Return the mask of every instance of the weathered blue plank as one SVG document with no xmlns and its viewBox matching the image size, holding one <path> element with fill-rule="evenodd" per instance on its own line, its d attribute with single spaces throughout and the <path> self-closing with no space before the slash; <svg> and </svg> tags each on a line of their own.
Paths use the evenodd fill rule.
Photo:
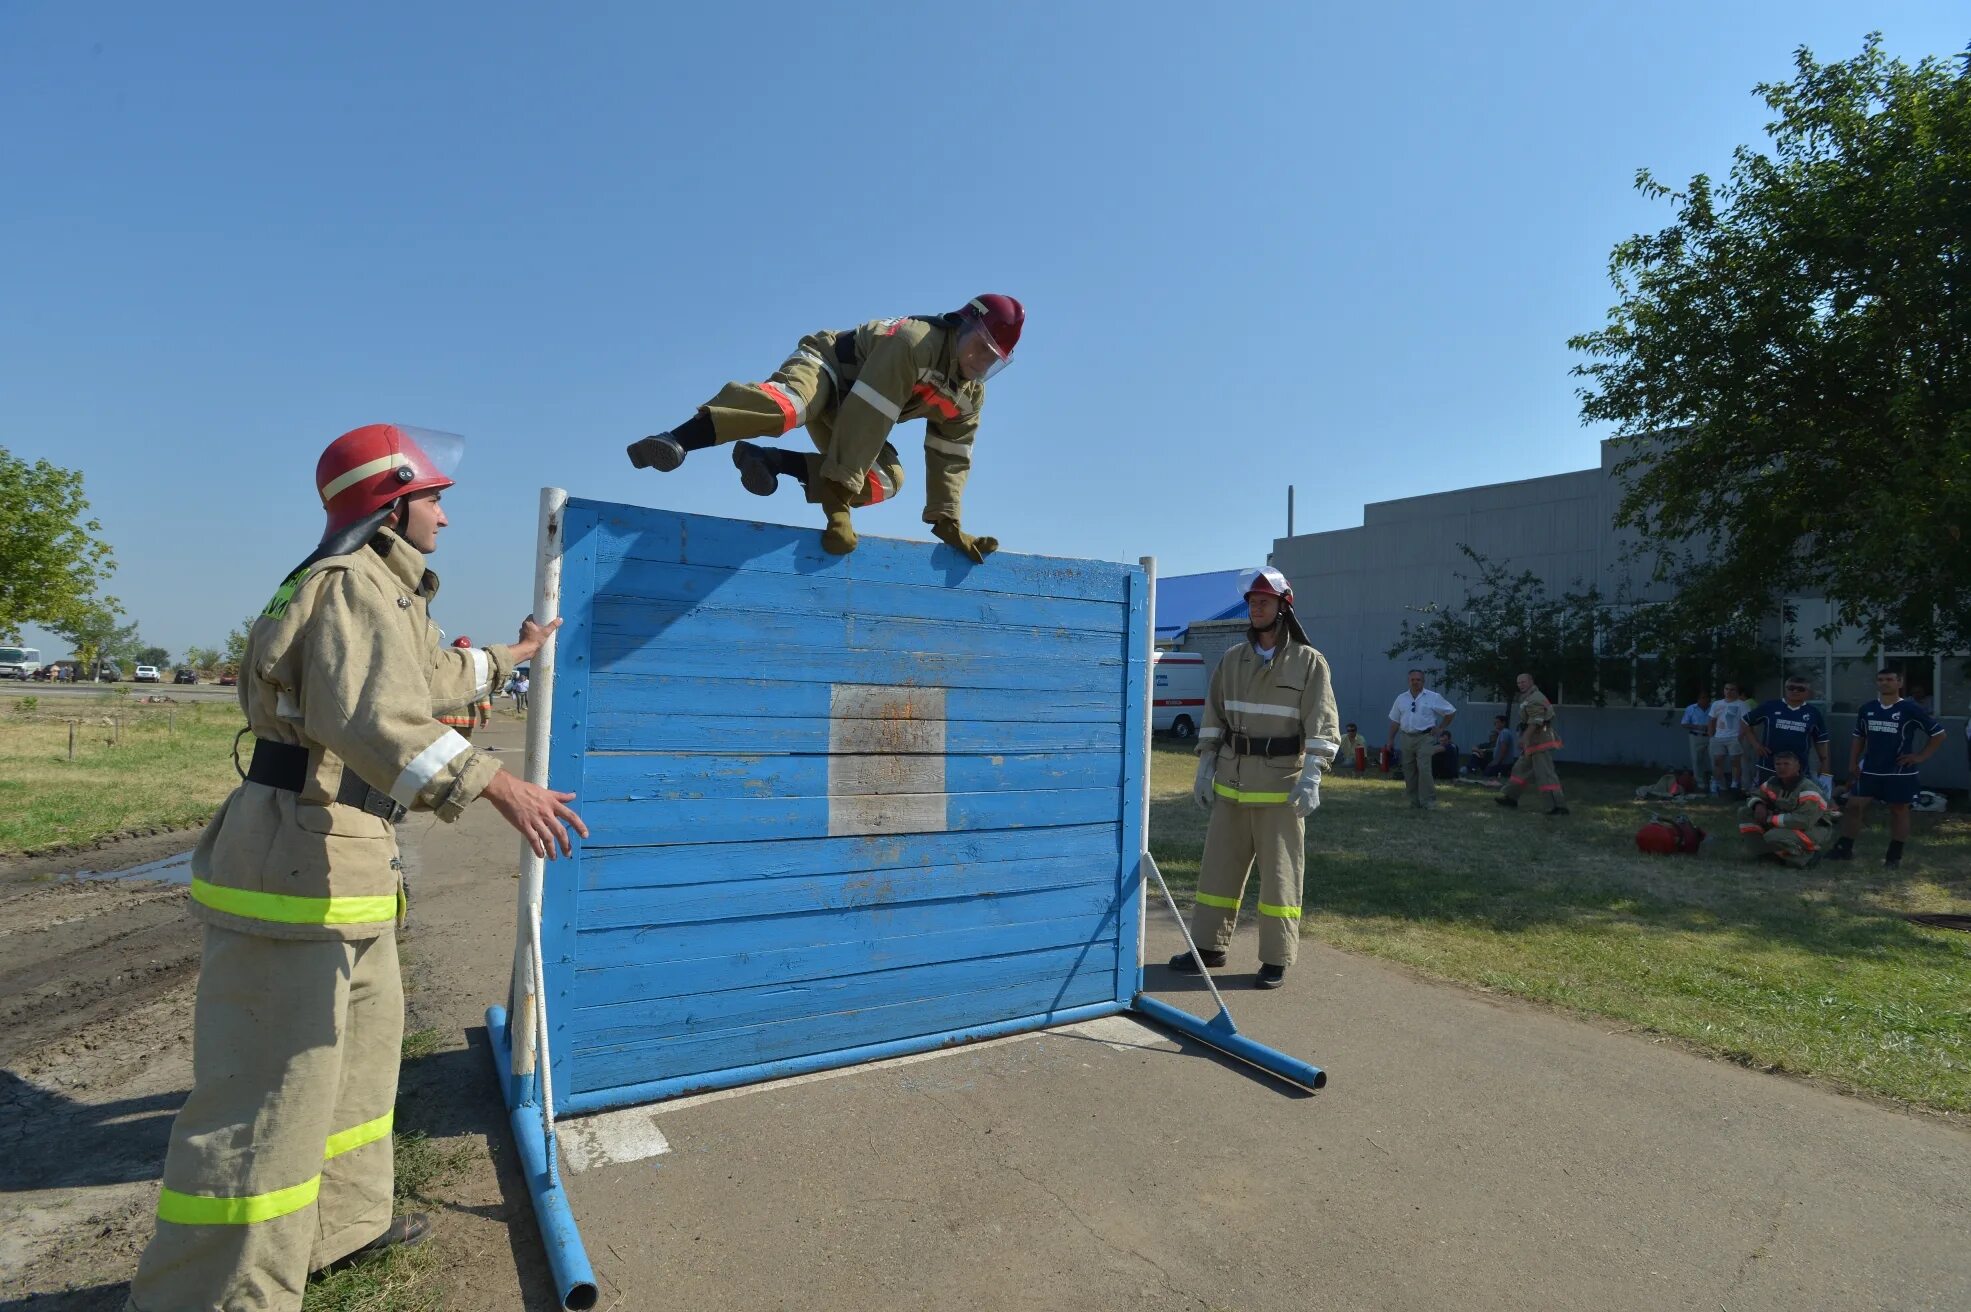
<svg viewBox="0 0 1971 1312">
<path fill-rule="evenodd" d="M 680 714 L 605 711 L 595 713 L 591 749 L 598 752 L 654 752 L 691 753 L 705 751 L 746 754 L 827 753 L 830 747 L 830 720 L 800 717 L 733 719 L 720 713 Z M 1123 734 L 1119 723 L 979 721 L 947 721 L 946 752 L 953 755 L 991 755 L 1028 752 L 1102 752 L 1120 757 Z"/>
<path fill-rule="evenodd" d="M 585 802 L 734 797 L 827 797 L 831 792 L 831 764 L 846 758 L 826 755 L 702 755 L 679 753 L 641 753 L 625 755 L 590 755 L 585 772 Z M 943 760 L 944 790 L 953 794 L 1121 786 L 1124 758 L 1117 740 L 1106 751 L 1060 750 L 979 755 L 947 755 Z M 883 791 L 879 760 L 866 767 L 869 782 L 854 791 Z M 1077 731 L 1098 726 L 1044 726 Z M 1119 740 L 1119 726 L 1110 737 Z"/>
<path fill-rule="evenodd" d="M 1124 717 L 1123 745 L 1125 754 L 1122 829 L 1125 841 L 1118 866 L 1119 905 L 1137 907 L 1144 893 L 1141 853 L 1148 764 L 1145 758 L 1149 669 L 1147 653 L 1150 624 L 1150 585 L 1146 574 L 1139 572 L 1130 577 L 1128 676 L 1121 709 Z M 1116 997 L 1133 997 L 1141 988 L 1140 916 L 1137 924 L 1122 923 L 1117 961 Z"/>
<path fill-rule="evenodd" d="M 880 870 L 853 875 L 792 876 L 771 881 L 735 881 L 667 887 L 584 892 L 577 922 L 581 930 L 704 924 L 708 951 L 745 951 L 745 929 L 758 916 L 890 909 L 926 902 L 1010 894 L 1089 884 L 1112 874 L 1113 864 L 1091 864 L 1087 859 L 1049 856 L 1029 860 Z"/>
<path fill-rule="evenodd" d="M 965 624 L 1037 627 L 1090 632 L 1122 632 L 1126 627 L 1125 607 L 1119 600 L 1095 601 L 860 580 L 832 575 L 743 572 L 726 567 L 668 564 L 620 558 L 600 565 L 596 581 L 596 596 L 681 604 L 728 615 L 731 611 L 883 616 Z"/>
<path fill-rule="evenodd" d="M 726 645 L 739 641 L 797 650 L 816 648 L 898 652 L 928 655 L 965 655 L 1021 659 L 1029 657 L 1090 661 L 1127 659 L 1121 631 L 1093 631 L 1008 625 L 969 625 L 847 613 L 834 615 L 718 610 L 681 603 L 604 597 L 593 600 L 595 633 L 640 640 L 644 647 L 667 647 L 673 644 Z M 734 665 L 735 674 L 748 667 Z"/>
<path fill-rule="evenodd" d="M 715 714 L 727 718 L 827 718 L 831 711 L 833 681 L 790 681 L 748 677 L 742 671 L 740 677 L 703 677 L 600 673 L 591 680 L 592 714 L 605 724 L 610 714 L 653 716 Z M 943 690 L 947 720 L 953 725 L 992 722 L 1037 723 L 1115 723 L 1120 717 L 1117 689 L 1126 669 L 1121 663 L 1105 667 L 1114 672 L 1106 689 L 1077 691 L 955 687 Z M 591 750 L 620 750 L 592 739 Z"/>
<path fill-rule="evenodd" d="M 583 1007 L 633 1004 L 645 1000 L 907 967 L 942 961 L 970 960 L 1000 952 L 1007 941 L 1020 941 L 1038 948 L 1078 946 L 1115 934 L 1114 908 L 1062 918 L 970 925 L 941 931 L 762 950 L 750 945 L 744 953 L 699 956 L 624 966 L 577 966 L 578 991 Z M 703 947 L 695 935 L 688 947 L 695 952 Z"/>
<path fill-rule="evenodd" d="M 1125 676 L 1119 639 L 1114 657 L 1092 660 L 1051 657 L 1034 652 L 1016 660 L 961 652 L 947 654 L 851 650 L 845 647 L 795 648 L 752 640 L 744 631 L 734 631 L 725 642 L 653 644 L 645 634 L 597 633 L 591 647 L 597 673 L 707 677 L 741 674 L 761 679 L 944 688 L 1005 688 L 1075 692 L 1120 690 Z"/>
<path fill-rule="evenodd" d="M 777 1060 L 845 1047 L 953 1030 L 982 1022 L 1106 1000 L 1113 985 L 1113 955 L 1083 962 L 1071 975 L 1026 981 L 994 989 L 969 991 L 931 999 L 912 999 L 840 1013 L 584 1054 L 574 1064 L 573 1090 L 584 1092 L 674 1075 Z"/>
<path fill-rule="evenodd" d="M 1117 826 L 1114 822 L 1088 825 L 956 833 L 818 838 L 749 844 L 693 843 L 666 846 L 602 847 L 592 842 L 584 846 L 579 873 L 583 891 L 625 888 L 662 887 L 746 879 L 763 880 L 805 875 L 850 874 L 886 869 L 1025 860 L 1048 856 L 1084 859 L 1094 866 L 1113 865 L 1121 850 Z"/>
<path fill-rule="evenodd" d="M 576 1059 L 674 1038 L 707 1038 L 722 1032 L 845 1014 L 907 1000 L 931 999 L 1071 976 L 1078 969 L 1104 962 L 1113 970 L 1117 945 L 1110 939 L 1097 943 L 1020 950 L 1009 945 L 1002 956 L 951 960 L 877 972 L 865 972 L 729 990 L 582 1008 L 574 1017 L 570 1029 Z"/>
<path fill-rule="evenodd" d="M 595 837 L 611 846 L 692 841 L 752 841 L 829 836 L 831 799 L 766 797 L 583 802 L 583 814 Z M 1121 789 L 1112 787 L 1005 793 L 944 794 L 945 831 L 1096 823 L 1121 814 Z"/>
<path fill-rule="evenodd" d="M 1113 917 L 1115 904 L 1114 881 L 1106 878 L 1083 886 L 865 912 L 853 917 L 832 913 L 778 916 L 766 914 L 748 926 L 748 951 L 757 955 L 787 949 L 807 949 L 830 943 L 861 942 L 873 952 L 880 944 L 925 934 L 1023 925 L 1045 920 Z M 703 927 L 683 926 L 590 931 L 580 934 L 576 956 L 582 970 L 651 965 L 697 959 L 710 955 Z"/>
<path fill-rule="evenodd" d="M 833 557 L 821 549 L 815 528 L 754 523 L 598 502 L 570 502 L 594 507 L 600 519 L 596 532 L 598 565 L 628 558 L 661 562 L 725 566 L 748 572 L 808 575 L 1098 601 L 1124 602 L 1130 567 L 1104 562 L 1052 558 L 1002 551 L 977 566 L 946 546 L 864 535 L 856 553 Z M 893 524 L 898 530 L 917 531 L 921 527 L 906 515 Z M 867 515 L 858 524 L 877 527 Z"/>
<path fill-rule="evenodd" d="M 570 506 L 563 511 L 562 525 L 561 595 L 578 603 L 562 607 L 563 624 L 556 637 L 552 706 L 547 709 L 559 734 L 552 735 L 549 747 L 549 787 L 582 796 L 588 757 L 585 750 L 589 680 L 593 670 L 591 609 L 580 601 L 592 593 L 595 567 L 592 511 Z M 573 962 L 577 943 L 578 851 L 575 860 L 550 860 L 544 870 L 541 925 L 542 993 L 548 1002 L 550 1032 L 564 1022 L 575 991 Z M 557 1087 L 567 1087 L 568 1057 L 551 1044 L 550 1078 Z"/>
</svg>

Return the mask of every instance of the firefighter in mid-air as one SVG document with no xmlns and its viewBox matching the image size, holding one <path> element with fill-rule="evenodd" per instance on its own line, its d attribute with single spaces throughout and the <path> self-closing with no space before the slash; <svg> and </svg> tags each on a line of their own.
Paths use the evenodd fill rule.
<svg viewBox="0 0 1971 1312">
<path fill-rule="evenodd" d="M 310 1272 L 422 1240 L 429 1228 L 422 1214 L 393 1215 L 392 1130 L 404 1016 L 395 932 L 405 909 L 395 823 L 409 810 L 453 822 L 472 801 L 484 797 L 541 857 L 571 850 L 568 829 L 588 833 L 562 794 L 529 784 L 434 718 L 434 708 L 467 706 L 537 650 L 557 625 L 523 621 L 517 642 L 469 649 L 444 646 L 428 611 L 439 580 L 424 564 L 448 518 L 438 503 L 463 446 L 457 437 L 380 424 L 354 430 L 330 444 L 317 463 L 316 487 L 329 521 L 320 546 L 283 581 L 249 632 L 237 693 L 252 736 L 250 766 L 201 836 L 192 858 L 191 909 L 205 927 L 194 1019 L 194 1084 L 172 1127 L 153 1237 L 140 1260 L 128 1304 L 139 1312 L 300 1308 Z"/>
<path fill-rule="evenodd" d="M 1196 955 L 1186 951 L 1170 960 L 1172 970 L 1189 975 L 1224 965 L 1247 881 L 1256 859 L 1259 869 L 1260 967 L 1254 983 L 1261 988 L 1278 988 L 1296 957 L 1302 903 L 1306 818 L 1318 807 L 1320 774 L 1334 761 L 1341 735 L 1328 662 L 1308 641 L 1294 614 L 1292 589 L 1280 571 L 1268 566 L 1247 573 L 1243 590 L 1251 621 L 1246 637 L 1223 655 L 1213 673 L 1199 745 L 1193 797 L 1210 815 L 1192 921 Z"/>
<path fill-rule="evenodd" d="M 821 544 L 831 554 L 848 554 L 858 544 L 850 509 L 893 499 L 903 483 L 903 467 L 889 439 L 894 424 L 923 418 L 927 490 L 923 519 L 938 538 L 978 563 L 998 547 L 996 538 L 970 535 L 961 527 L 961 503 L 985 396 L 984 382 L 1009 363 L 1024 326 L 1023 306 L 1008 295 L 983 294 L 953 313 L 870 321 L 853 330 L 817 332 L 802 338 L 793 354 L 762 383 L 731 382 L 675 429 L 641 439 L 627 448 L 635 467 L 676 470 L 691 452 L 730 442 L 743 487 L 760 496 L 772 495 L 782 475 L 794 479 L 827 516 Z M 781 436 L 804 424 L 817 450 L 809 455 L 758 445 L 744 439 Z"/>
</svg>

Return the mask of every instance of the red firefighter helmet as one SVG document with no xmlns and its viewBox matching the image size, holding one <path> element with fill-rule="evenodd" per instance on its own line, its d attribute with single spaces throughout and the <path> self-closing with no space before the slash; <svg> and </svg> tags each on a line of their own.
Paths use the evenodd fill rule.
<svg viewBox="0 0 1971 1312">
<path fill-rule="evenodd" d="M 969 342 L 977 341 L 991 358 L 991 363 L 978 374 L 978 382 L 992 377 L 1009 363 L 1022 331 L 1024 322 L 1024 308 L 1016 298 L 988 292 L 974 298 L 954 314 L 959 324 L 961 355 Z"/>
<path fill-rule="evenodd" d="M 316 485 L 327 515 L 325 537 L 357 523 L 410 494 L 429 489 L 449 487 L 463 449 L 463 439 L 454 434 L 390 424 L 370 424 L 345 433 L 326 448 L 317 462 Z"/>
<path fill-rule="evenodd" d="M 1248 600 L 1255 594 L 1275 596 L 1284 607 L 1291 608 L 1295 600 L 1290 583 L 1278 569 L 1271 566 L 1263 566 L 1244 572 L 1241 576 L 1241 597 Z"/>
<path fill-rule="evenodd" d="M 1638 851 L 1647 854 L 1664 855 L 1677 853 L 1680 845 L 1678 831 L 1671 823 L 1660 819 L 1652 819 L 1644 824 L 1635 834 L 1635 841 Z"/>
<path fill-rule="evenodd" d="M 469 637 L 462 635 L 453 642 L 452 647 L 459 649 L 470 649 L 472 645 Z"/>
</svg>

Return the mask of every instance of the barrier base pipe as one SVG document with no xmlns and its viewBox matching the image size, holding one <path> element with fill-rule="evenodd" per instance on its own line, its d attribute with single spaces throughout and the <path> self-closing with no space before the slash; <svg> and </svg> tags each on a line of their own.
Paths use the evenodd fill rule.
<svg viewBox="0 0 1971 1312">
<path fill-rule="evenodd" d="M 509 1106 L 511 1129 L 561 1305 L 572 1312 L 595 1308 L 599 1291 L 564 1189 L 550 1186 L 540 1106 L 531 1100 L 514 1102 L 519 1083 L 511 1078 L 510 1043 L 507 1011 L 494 1005 L 486 1013 L 494 1072 Z"/>
<path fill-rule="evenodd" d="M 1131 1004 L 1134 1010 L 1168 1027 L 1290 1082 L 1313 1090 L 1325 1087 L 1326 1077 L 1324 1070 L 1254 1040 L 1237 1031 L 1224 1010 L 1209 1022 L 1159 1000 L 1139 993 Z"/>
</svg>

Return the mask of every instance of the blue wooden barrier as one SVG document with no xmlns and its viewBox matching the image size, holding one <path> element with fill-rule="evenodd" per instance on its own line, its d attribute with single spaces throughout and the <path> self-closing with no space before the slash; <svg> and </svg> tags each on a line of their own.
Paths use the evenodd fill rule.
<svg viewBox="0 0 1971 1312">
<path fill-rule="evenodd" d="M 575 793 L 591 838 L 545 870 L 541 933 L 556 1111 L 581 1113 L 1120 1010 L 1138 992 L 1148 579 L 1140 567 L 999 553 L 977 566 L 945 546 L 868 538 L 847 558 L 823 554 L 814 531 L 573 499 L 562 516 L 559 633 L 551 706 L 550 786 Z"/>
</svg>

